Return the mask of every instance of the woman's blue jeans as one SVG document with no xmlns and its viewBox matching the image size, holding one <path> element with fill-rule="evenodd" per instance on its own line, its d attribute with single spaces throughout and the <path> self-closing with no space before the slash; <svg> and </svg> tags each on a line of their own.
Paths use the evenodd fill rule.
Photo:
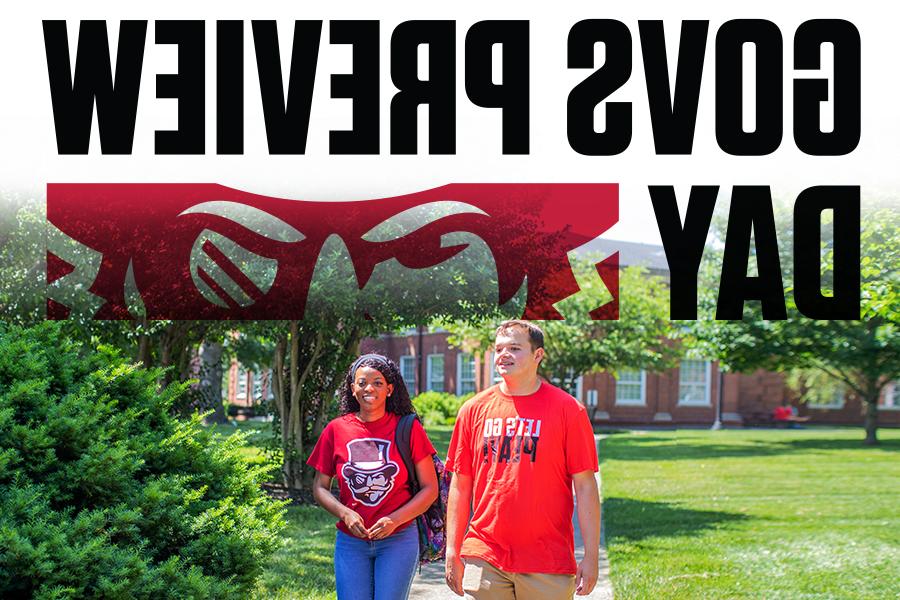
<svg viewBox="0 0 900 600">
<path fill-rule="evenodd" d="M 384 539 L 372 541 L 360 539 L 338 531 L 335 548 L 334 559 L 337 595 L 338 600 L 402 600 L 407 599 L 418 561 L 419 545 L 417 526 L 415 521 L 402 530 Z"/>
</svg>

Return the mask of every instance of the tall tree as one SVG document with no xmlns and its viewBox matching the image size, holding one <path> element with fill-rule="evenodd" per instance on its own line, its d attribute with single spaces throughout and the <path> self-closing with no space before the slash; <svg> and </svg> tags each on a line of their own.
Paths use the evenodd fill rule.
<svg viewBox="0 0 900 600">
<path fill-rule="evenodd" d="M 898 302 L 900 251 L 900 218 L 893 208 L 875 210 L 864 219 L 860 240 L 861 314 L 859 320 L 817 320 L 805 318 L 798 312 L 790 286 L 786 298 L 788 319 L 778 321 L 763 321 L 754 305 L 745 304 L 743 321 L 699 320 L 688 325 L 695 343 L 729 370 L 745 372 L 761 368 L 794 374 L 793 381 L 808 382 L 815 378 L 803 375 L 802 371 L 822 372 L 852 391 L 864 404 L 865 444 L 877 445 L 878 401 L 886 385 L 900 377 L 900 306 Z M 827 288 L 833 270 L 835 250 L 829 236 L 823 235 L 821 254 L 823 286 Z M 792 274 L 789 248 L 784 242 L 789 236 L 779 234 L 780 250 L 786 281 L 791 281 Z M 710 315 L 715 305 L 714 282 L 709 281 L 699 301 Z M 715 276 L 715 248 L 707 248 L 711 261 L 705 271 L 708 280 Z M 782 220 L 779 231 L 790 231 L 790 223 Z"/>
<path fill-rule="evenodd" d="M 272 369 L 274 433 L 283 456 L 282 476 L 285 485 L 294 495 L 310 490 L 315 471 L 304 463 L 328 421 L 337 411 L 336 392 L 355 356 L 361 339 L 427 322 L 436 316 L 452 317 L 460 320 L 473 319 L 497 309 L 499 285 L 493 259 L 487 247 L 468 239 L 464 251 L 447 261 L 426 269 L 408 269 L 395 261 L 374 273 L 361 289 L 351 259 L 342 243 L 327 242 L 321 251 L 313 273 L 303 320 L 262 322 L 234 324 L 241 334 L 236 344 L 239 359 L 258 369 Z M 524 298 L 518 296 L 509 309 L 521 313 Z"/>
</svg>

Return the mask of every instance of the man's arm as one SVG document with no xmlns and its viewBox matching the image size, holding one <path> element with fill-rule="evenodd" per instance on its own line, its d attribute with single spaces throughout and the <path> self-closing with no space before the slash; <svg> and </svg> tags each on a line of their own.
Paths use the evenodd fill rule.
<svg viewBox="0 0 900 600">
<path fill-rule="evenodd" d="M 451 590 L 459 596 L 463 596 L 462 581 L 464 568 L 459 554 L 469 518 L 471 504 L 473 481 L 471 476 L 453 473 L 448 497 L 447 518 L 447 543 L 445 569 L 446 581 Z"/>
<path fill-rule="evenodd" d="M 588 470 L 573 474 L 573 481 L 576 499 L 578 521 L 584 544 L 585 552 L 584 557 L 578 566 L 576 577 L 576 595 L 589 595 L 597 583 L 598 575 L 599 548 L 600 534 L 600 513 L 601 509 L 598 488 L 594 472 Z"/>
</svg>

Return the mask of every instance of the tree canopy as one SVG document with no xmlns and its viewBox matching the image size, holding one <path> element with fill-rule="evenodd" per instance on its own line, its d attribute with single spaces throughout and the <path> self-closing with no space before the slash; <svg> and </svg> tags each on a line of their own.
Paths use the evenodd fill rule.
<svg viewBox="0 0 900 600">
<path fill-rule="evenodd" d="M 572 262 L 573 270 L 580 287 L 579 292 L 557 304 L 557 308 L 566 319 L 538 323 L 545 334 L 545 357 L 541 365 L 541 374 L 571 390 L 577 378 L 584 374 L 601 371 L 615 372 L 622 369 L 643 369 L 658 371 L 672 366 L 679 353 L 678 336 L 668 317 L 668 294 L 662 277 L 652 276 L 642 267 L 626 267 L 620 274 L 620 314 L 618 320 L 593 320 L 590 313 L 613 299 L 610 292 L 597 273 L 594 260 L 580 259 Z M 446 321 L 441 324 L 452 333 L 451 341 L 468 349 L 486 351 L 493 345 L 494 330 L 505 315 L 493 314 L 473 322 Z"/>
<path fill-rule="evenodd" d="M 900 218 L 895 210 L 888 208 L 870 212 L 863 222 L 860 240 L 861 313 L 859 320 L 817 320 L 803 317 L 797 309 L 789 286 L 786 291 L 788 319 L 763 321 L 753 304 L 745 304 L 743 320 L 721 321 L 702 319 L 688 324 L 694 342 L 706 354 L 717 357 L 724 368 L 744 372 L 761 368 L 793 374 L 790 381 L 813 384 L 816 377 L 804 376 L 803 371 L 821 372 L 847 388 L 865 403 L 866 443 L 877 443 L 877 406 L 879 398 L 886 385 L 900 377 L 900 312 L 898 308 L 900 249 Z M 834 262 L 834 249 L 827 234 L 821 243 L 822 287 L 827 288 Z M 700 303 L 710 315 L 715 305 L 714 288 L 709 280 L 716 272 L 713 267 L 705 271 L 708 284 L 703 286 Z M 782 259 L 782 266 L 786 272 L 786 280 L 790 281 L 790 260 Z M 790 222 L 782 217 L 779 224 L 782 231 L 790 231 Z M 791 256 L 782 242 L 781 256 Z"/>
</svg>

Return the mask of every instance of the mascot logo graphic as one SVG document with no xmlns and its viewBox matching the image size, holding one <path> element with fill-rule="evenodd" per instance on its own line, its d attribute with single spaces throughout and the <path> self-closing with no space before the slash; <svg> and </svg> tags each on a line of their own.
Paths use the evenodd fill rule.
<svg viewBox="0 0 900 600">
<path fill-rule="evenodd" d="M 597 237 L 618 221 L 618 187 L 614 184 L 452 184 L 412 194 L 379 199 L 319 202 L 260 196 L 212 184 L 48 184 L 47 217 L 51 226 L 47 251 L 47 313 L 50 318 L 255 320 L 262 319 L 300 319 L 321 314 L 356 314 L 375 319 L 400 315 L 415 319 L 426 308 L 432 314 L 450 314 L 458 306 L 501 308 L 505 316 L 535 319 L 564 319 L 559 303 L 584 290 L 571 269 L 569 253 Z M 595 283 L 599 278 L 609 293 L 590 311 L 594 319 L 618 319 L 617 254 L 596 263 Z"/>
<path fill-rule="evenodd" d="M 375 506 L 379 504 L 393 487 L 395 478 L 399 470 L 397 464 L 389 459 L 390 441 L 373 438 L 365 438 L 351 441 L 347 445 L 349 459 L 342 467 L 341 473 L 345 480 L 355 499 L 367 506 Z"/>
</svg>

